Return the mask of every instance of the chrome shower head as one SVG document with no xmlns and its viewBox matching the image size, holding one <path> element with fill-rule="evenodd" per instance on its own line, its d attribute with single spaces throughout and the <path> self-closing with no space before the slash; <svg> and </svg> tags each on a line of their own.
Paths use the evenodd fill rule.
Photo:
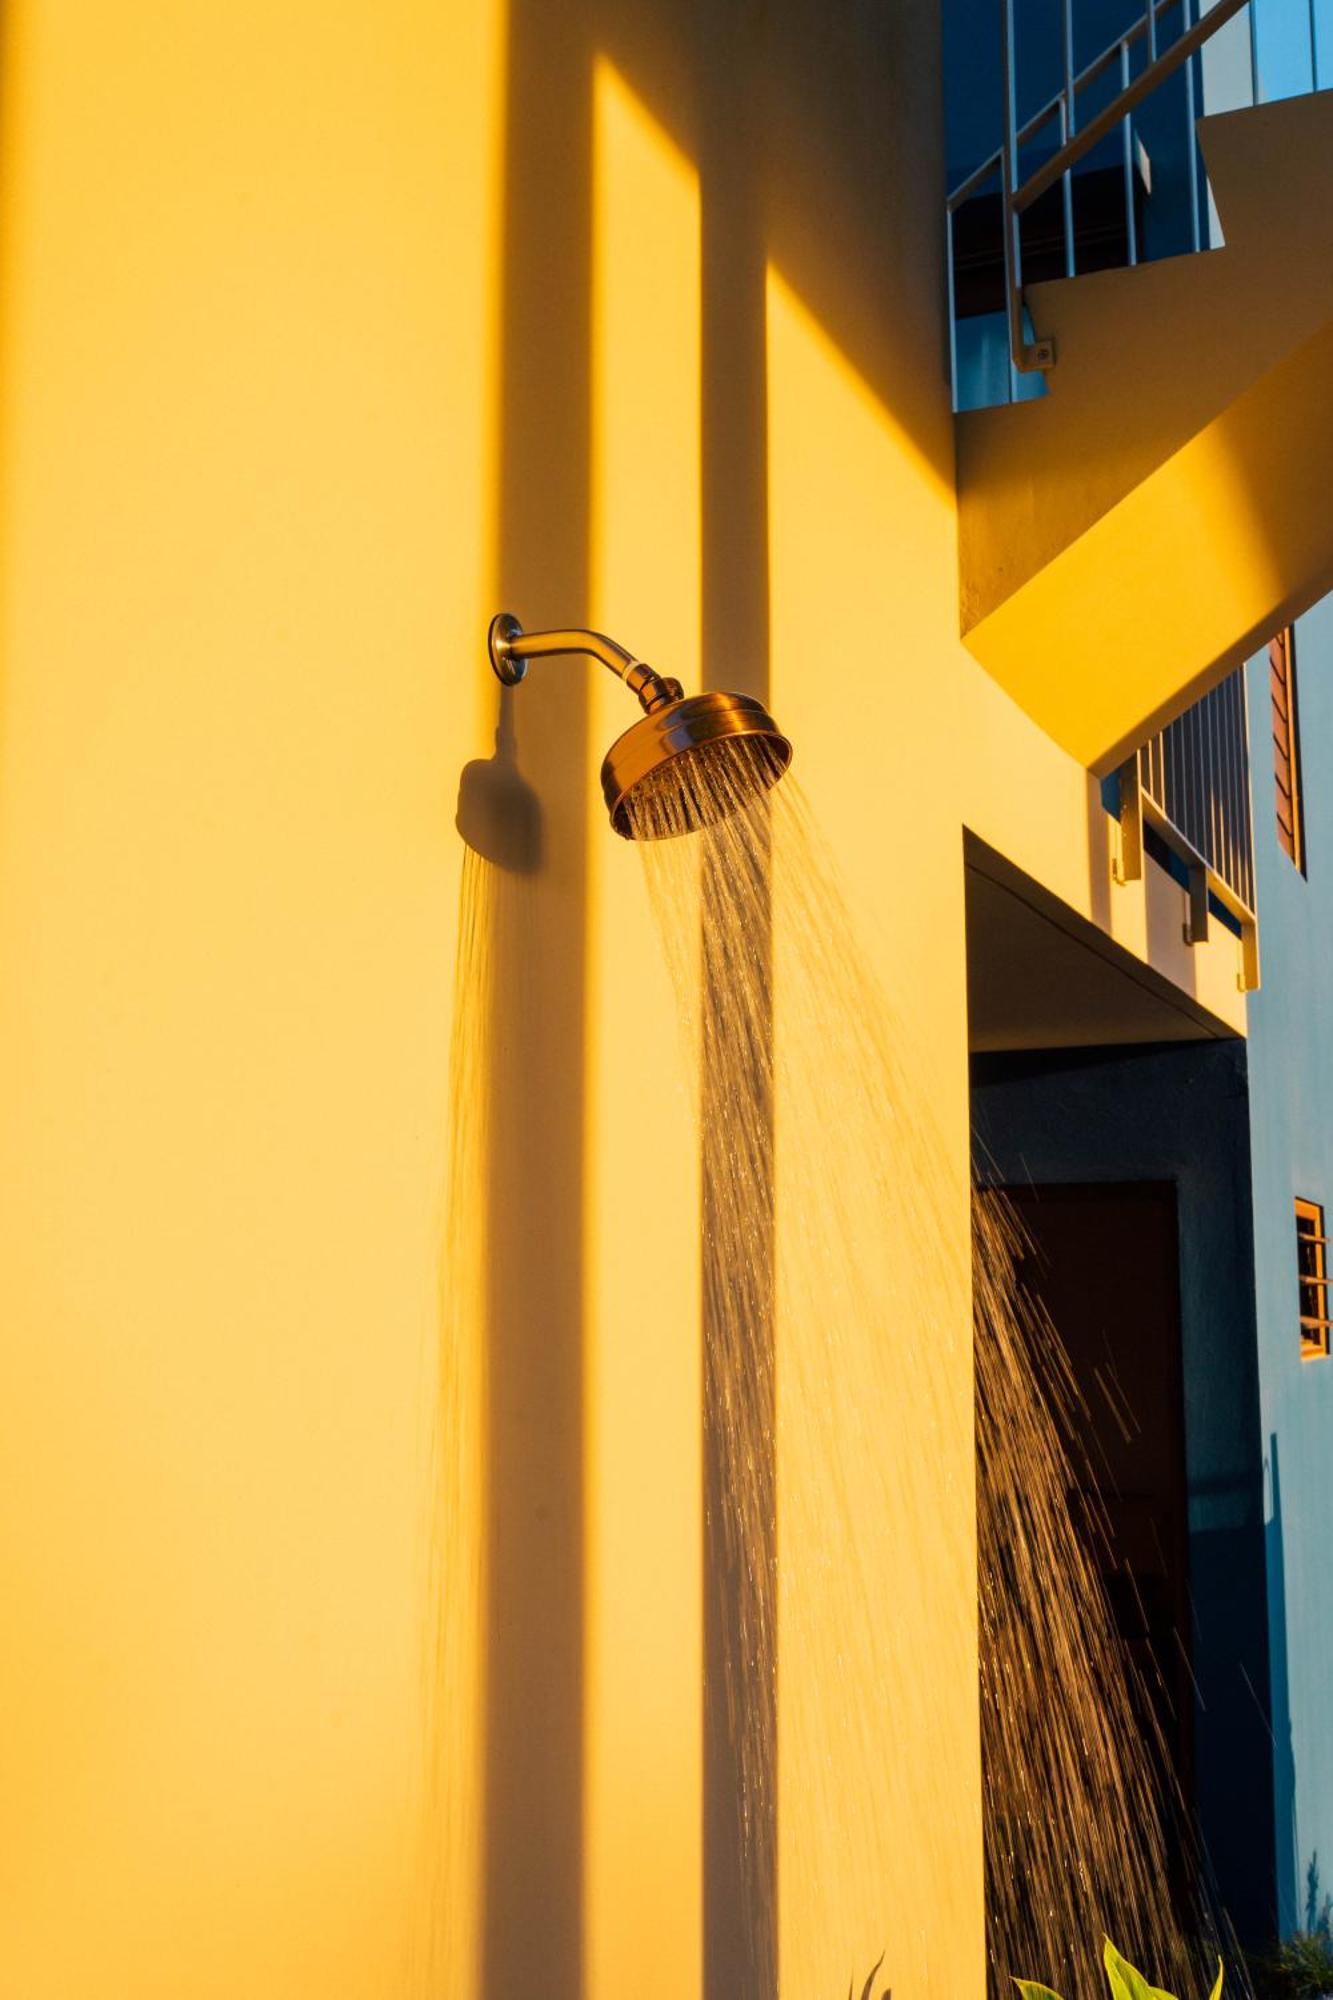
<svg viewBox="0 0 1333 2000">
<path fill-rule="evenodd" d="M 604 635 L 576 629 L 525 635 L 517 620 L 503 612 L 491 621 L 489 655 L 497 676 L 508 686 L 523 680 L 531 658 L 578 652 L 599 659 L 636 691 L 646 714 L 612 744 L 602 766 L 601 781 L 613 829 L 626 838 L 661 838 L 693 830 L 728 816 L 777 782 L 791 762 L 792 746 L 756 697 L 713 690 L 687 697 L 677 681 L 664 679 Z M 672 791 L 672 811 L 637 811 L 637 807 L 662 790 L 662 781 L 669 772 L 683 779 Z"/>
<path fill-rule="evenodd" d="M 743 694 L 711 691 L 675 700 L 647 714 L 612 744 L 601 767 L 602 786 L 613 829 L 626 838 L 660 838 L 692 830 L 729 816 L 750 799 L 775 784 L 791 761 L 792 747 L 757 698 Z M 668 772 L 682 781 L 672 788 L 670 810 L 638 811 Z"/>
</svg>

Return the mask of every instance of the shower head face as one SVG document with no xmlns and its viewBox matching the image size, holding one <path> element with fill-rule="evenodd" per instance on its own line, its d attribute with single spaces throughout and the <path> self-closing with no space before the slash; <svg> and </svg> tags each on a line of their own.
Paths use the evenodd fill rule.
<svg viewBox="0 0 1333 2000">
<path fill-rule="evenodd" d="M 693 831 L 739 812 L 778 781 L 790 764 L 793 748 L 761 704 L 749 695 L 711 691 L 676 700 L 646 715 L 612 745 L 602 765 L 602 785 L 613 828 L 625 838 L 656 839 Z"/>
</svg>

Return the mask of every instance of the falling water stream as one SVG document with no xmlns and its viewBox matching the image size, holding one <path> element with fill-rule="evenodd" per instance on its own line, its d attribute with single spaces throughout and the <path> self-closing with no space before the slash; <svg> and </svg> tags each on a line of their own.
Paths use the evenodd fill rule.
<svg viewBox="0 0 1333 2000">
<path fill-rule="evenodd" d="M 416 2000 L 472 1994 L 480 1950 L 481 1918 L 477 1858 L 482 1823 L 480 1741 L 485 1525 L 481 1500 L 482 1426 L 486 1394 L 484 1360 L 474 1330 L 484 1320 L 486 1231 L 485 1199 L 491 1099 L 488 1070 L 494 1056 L 491 1026 L 497 963 L 513 925 L 514 892 L 498 868 L 468 847 L 462 865 L 449 1072 L 451 1116 L 444 1196 L 441 1336 L 422 1371 L 434 1386 L 425 1422 L 427 1518 L 422 1536 L 424 1621 L 420 1662 L 419 1848 L 415 1866 L 420 1900 L 409 1927 L 403 1987 Z"/>
<path fill-rule="evenodd" d="M 923 1789 L 922 1772 L 959 1770 L 957 1690 L 979 1666 L 988 1953 L 995 1994 L 1015 1975 L 1047 1981 L 1068 2000 L 1095 2000 L 1104 1933 L 1182 2000 L 1210 1989 L 1220 1936 L 1181 1802 L 1162 1785 L 1163 1761 L 1071 1497 L 1078 1488 L 1060 1422 L 1073 1387 L 1057 1338 L 1016 1284 L 1017 1227 L 999 1195 L 973 1198 L 970 1356 L 966 1272 L 958 1272 L 959 1208 L 968 1199 L 900 1025 L 857 942 L 826 854 L 793 778 L 760 790 L 750 745 L 676 759 L 636 789 L 629 806 L 700 1092 L 708 1396 L 718 1470 L 710 1491 L 711 1534 L 733 1586 L 720 1666 L 739 1789 L 746 1924 L 756 1963 L 745 1992 L 785 1992 L 795 2000 L 839 1992 L 856 1953 L 867 1966 L 881 1947 L 895 1994 L 946 1993 L 930 1948 L 964 1866 L 977 1847 L 967 1799 L 942 1806 Z M 841 1882 L 884 1880 L 884 1936 L 827 1936 L 824 1961 L 779 1932 L 772 1904 L 780 1854 L 782 1906 L 836 1922 Z M 1229 1995 L 1246 1988 L 1228 1949 Z"/>
</svg>

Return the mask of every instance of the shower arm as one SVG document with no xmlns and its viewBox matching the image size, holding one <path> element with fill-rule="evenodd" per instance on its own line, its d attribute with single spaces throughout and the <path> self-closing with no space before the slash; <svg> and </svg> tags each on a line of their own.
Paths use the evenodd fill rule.
<svg viewBox="0 0 1333 2000">
<path fill-rule="evenodd" d="M 573 629 L 526 633 L 513 614 L 501 613 L 492 619 L 488 636 L 488 650 L 493 669 L 503 685 L 515 686 L 524 679 L 532 658 L 577 655 L 592 657 L 607 667 L 637 695 L 645 712 L 650 714 L 683 696 L 683 688 L 677 680 L 662 677 L 610 638 L 591 630 Z"/>
</svg>

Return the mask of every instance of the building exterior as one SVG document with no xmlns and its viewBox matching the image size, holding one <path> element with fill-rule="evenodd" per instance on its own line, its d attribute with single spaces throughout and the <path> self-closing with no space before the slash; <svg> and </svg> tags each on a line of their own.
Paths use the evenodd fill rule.
<svg viewBox="0 0 1333 2000">
<path fill-rule="evenodd" d="M 1300 1275 L 1321 1252 L 1297 1242 L 1297 1226 L 1322 1234 L 1322 1200 L 1302 1193 L 1326 1185 L 1318 942 L 1326 929 L 1299 781 L 1299 742 L 1317 743 L 1326 724 L 1322 693 L 1332 632 L 1325 600 L 1252 660 L 1243 677 L 1253 747 L 1254 863 L 1245 863 L 1250 828 L 1244 826 L 1226 871 L 1261 918 L 1264 983 L 1247 1001 L 1247 1043 L 1175 1050 L 1162 1046 L 978 1058 L 977 1127 L 1000 1179 L 1038 1184 L 1024 1208 L 1059 1280 L 1061 1249 L 1046 1238 L 1069 1229 L 1067 1206 L 1168 1187 L 1178 1220 L 1181 1455 L 1189 1533 L 1177 1585 L 1180 1617 L 1196 1685 L 1179 1691 L 1189 1781 L 1227 1908 L 1249 1939 L 1316 1925 L 1323 1907 L 1318 1858 L 1328 1851 L 1329 1785 L 1324 1717 L 1326 1608 L 1317 1526 L 1328 1486 L 1324 1402 L 1326 1339 L 1300 1322 L 1320 1313 L 1321 1288 L 1302 1287 Z M 1313 13 L 1255 5 L 1203 52 L 1198 87 L 1204 108 L 1224 110 L 1308 92 L 1327 79 L 1328 27 Z M 1194 820 L 1200 849 L 1217 830 L 1218 795 L 1190 791 L 1183 765 L 1208 762 L 1218 740 L 1207 717 L 1177 747 L 1177 821 Z M 1175 173 L 1158 226 L 1159 254 L 1179 253 L 1181 174 Z M 1293 660 L 1302 658 L 1309 706 L 1296 715 Z M 1288 1467 L 1302 1490 L 1291 1515 L 1284 1489 Z M 1068 1259 L 1089 1236 L 1085 1218 L 1062 1251 Z M 1170 1498 L 1157 1492 L 1157 1519 L 1170 1517 Z M 1183 875 L 1178 857 L 1158 849 L 1158 860 Z M 1164 768 L 1158 752 L 1148 782 L 1160 787 Z M 963 400 L 985 394 L 975 372 Z M 1206 234 L 1221 241 L 1215 209 Z M 1065 1304 L 1074 1323 L 1085 1303 Z"/>
<path fill-rule="evenodd" d="M 1302 1290 L 1292 1254 L 1291 1216 L 1296 1202 L 1324 1203 L 1330 1165 L 1320 998 L 1327 930 L 1317 848 L 1327 835 L 1328 805 L 1319 795 L 1317 749 L 1328 722 L 1328 679 L 1333 656 L 1333 607 L 1327 600 L 1295 625 L 1295 648 L 1301 665 L 1299 722 L 1310 782 L 1302 803 L 1304 846 L 1298 867 L 1282 843 L 1276 815 L 1260 805 L 1271 781 L 1255 757 L 1256 859 L 1267 954 L 1265 986 L 1250 1004 L 1249 1058 L 1260 1416 L 1264 1461 L 1279 1916 L 1284 1932 L 1319 1914 L 1323 1892 L 1310 1893 L 1333 1836 L 1333 1787 L 1327 1714 L 1328 1581 L 1318 1525 L 1328 1489 L 1330 1392 L 1320 1333 L 1303 1344 L 1291 1317 L 1309 1316 L 1315 1293 Z M 1260 747 L 1273 723 L 1266 656 L 1249 669 L 1252 741 Z"/>
<path fill-rule="evenodd" d="M 779 1785 L 777 1927 L 785 1993 L 834 1992 L 882 1949 L 898 2000 L 979 2000 L 985 1989 L 977 1658 L 943 1659 L 932 1637 L 976 1597 L 969 1198 L 974 1113 L 1007 1182 L 1177 1188 L 1180 1451 L 1161 1460 L 1183 1539 L 1161 1588 L 1192 1588 L 1202 1702 L 1187 1747 L 1218 1870 L 1247 1929 L 1300 1917 L 1304 1868 L 1333 1838 L 1333 1773 L 1320 1663 L 1326 1366 L 1301 1362 L 1292 1200 L 1333 1203 L 1322 1094 L 1324 798 L 1305 790 L 1306 874 L 1279 851 L 1256 752 L 1254 859 L 1263 984 L 1256 993 L 1224 854 L 1185 853 L 1120 783 L 1144 745 L 1293 617 L 1305 741 L 1333 724 L 1321 692 L 1333 531 L 1312 500 L 1327 463 L 1327 99 L 1266 104 L 1209 142 L 1228 249 L 1033 289 L 1032 332 L 1058 341 L 1057 376 L 1032 405 L 954 417 L 943 206 L 950 181 L 938 9 L 654 0 L 263 0 L 218 8 L 15 1 L 3 25 L 4 673 L 0 688 L 0 1227 L 4 1785 L 0 1984 L 27 2000 L 126 1995 L 732 2000 L 754 1983 L 728 1959 L 708 1887 L 701 1315 L 697 1243 L 701 1170 L 688 1090 L 646 1052 L 674 1009 L 633 850 L 607 833 L 595 776 L 625 695 L 567 665 L 502 701 L 484 657 L 492 614 L 607 630 L 686 683 L 761 694 L 798 745 L 799 770 L 914 1052 L 906 1110 L 944 1133 L 947 1242 L 912 1253 L 922 1319 L 948 1322 L 936 1452 L 914 1455 L 912 1407 L 857 1412 L 904 1447 L 919 1547 L 869 1513 L 857 1531 L 908 1660 L 871 1758 Z M 782 1856 L 828 1831 L 853 1829 L 857 1866 L 798 1899 Z M 784 1649 L 777 1708 L 819 1705 L 819 1661 Z M 1138 418 L 1110 397 L 1102 338 L 1142 358 Z M 1253 306 L 1307 232 L 1282 338 Z M 877 1632 L 847 1628 L 842 1673 L 879 1687 Z M 1134 343 L 1145 282 L 1182 341 Z M 1248 668 L 1250 738 L 1263 741 L 1266 660 Z M 1082 1140 L 1055 1145 L 1049 1107 L 1074 1104 Z M 1295 158 L 1307 175 L 1294 210 L 1274 192 Z"/>
</svg>

